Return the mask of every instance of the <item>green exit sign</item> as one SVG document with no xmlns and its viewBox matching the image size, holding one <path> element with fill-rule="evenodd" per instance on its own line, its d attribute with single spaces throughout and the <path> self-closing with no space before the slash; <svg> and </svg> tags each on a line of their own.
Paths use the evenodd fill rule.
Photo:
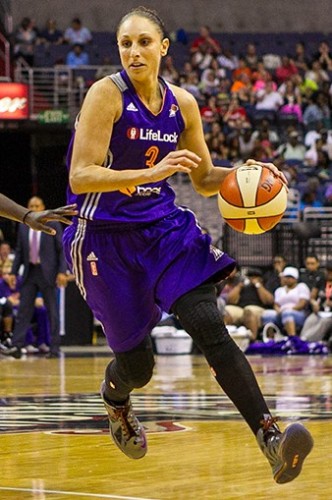
<svg viewBox="0 0 332 500">
<path fill-rule="evenodd" d="M 53 110 L 45 110 L 39 113 L 38 115 L 38 119 L 39 123 L 46 124 L 64 124 L 69 122 L 69 114 L 67 111 L 61 110 L 55 110 L 51 109 Z"/>
</svg>

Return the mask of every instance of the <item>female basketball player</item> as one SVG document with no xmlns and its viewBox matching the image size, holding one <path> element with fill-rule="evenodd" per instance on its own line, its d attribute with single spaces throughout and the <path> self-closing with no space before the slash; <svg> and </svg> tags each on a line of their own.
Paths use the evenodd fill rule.
<svg viewBox="0 0 332 500">
<path fill-rule="evenodd" d="M 136 459 L 145 456 L 147 445 L 144 430 L 134 414 L 129 397 L 132 390 L 147 385 L 152 375 L 154 361 L 149 333 L 160 319 L 161 311 L 173 311 L 204 354 L 217 381 L 239 410 L 255 435 L 262 450 L 269 459 L 276 481 L 280 483 L 291 481 L 299 474 L 304 459 L 312 447 L 312 437 L 301 424 L 293 424 L 281 433 L 267 407 L 247 359 L 228 334 L 217 309 L 215 284 L 228 275 L 235 265 L 233 259 L 212 245 L 209 236 L 201 232 L 192 213 L 174 204 L 174 193 L 166 179 L 178 172 L 188 174 L 196 191 L 204 196 L 215 195 L 229 170 L 213 166 L 204 140 L 199 110 L 194 98 L 187 92 L 158 78 L 161 58 L 167 54 L 169 43 L 158 13 L 139 6 L 125 15 L 119 23 L 117 37 L 123 71 L 105 78 L 93 85 L 86 96 L 69 151 L 70 181 L 69 200 L 78 204 L 79 216 L 64 233 L 64 245 L 68 261 L 75 274 L 79 289 L 102 326 L 115 358 L 107 367 L 101 393 L 108 413 L 111 433 L 116 444 L 128 457 Z M 269 163 L 270 170 L 284 179 L 276 167 Z"/>
</svg>

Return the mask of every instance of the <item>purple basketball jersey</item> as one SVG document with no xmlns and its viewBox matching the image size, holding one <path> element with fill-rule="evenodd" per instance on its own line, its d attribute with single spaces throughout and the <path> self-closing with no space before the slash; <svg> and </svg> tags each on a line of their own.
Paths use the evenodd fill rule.
<svg viewBox="0 0 332 500">
<path fill-rule="evenodd" d="M 92 193 L 76 196 L 69 190 L 68 203 L 78 203 L 79 217 L 74 219 L 74 224 L 65 230 L 63 240 L 66 259 L 76 278 L 76 282 L 82 295 L 101 324 L 111 348 L 116 352 L 126 351 L 136 347 L 158 322 L 162 311 L 170 311 L 172 306 L 179 297 L 208 279 L 218 280 L 228 275 L 235 265 L 234 260 L 211 244 L 210 236 L 202 232 L 194 216 L 190 211 L 176 206 L 174 202 L 175 194 L 166 180 L 108 193 Z M 168 85 L 161 79 L 160 84 L 164 89 L 162 110 L 155 115 L 143 105 L 126 74 L 123 72 L 110 76 L 123 94 L 123 112 L 119 121 L 114 125 L 109 150 L 109 157 L 105 159 L 105 166 L 117 170 L 149 168 L 176 148 L 184 123 L 176 98 Z M 71 158 L 73 138 L 68 155 L 68 166 Z"/>
<path fill-rule="evenodd" d="M 121 118 L 114 126 L 108 155 L 104 163 L 105 168 L 110 168 L 116 170 L 141 169 L 148 168 L 156 164 L 170 152 L 176 149 L 179 137 L 184 128 L 184 122 L 176 99 L 170 88 L 164 80 L 160 79 L 160 84 L 163 90 L 163 103 L 160 112 L 156 114 L 152 113 L 142 102 L 138 96 L 125 71 L 109 76 L 123 94 L 123 110 Z M 117 223 L 129 222 L 134 223 L 143 223 L 161 219 L 171 213 L 175 208 L 174 202 L 175 194 L 166 179 L 159 182 L 126 188 L 119 191 L 103 193 L 90 193 L 82 195 L 75 195 L 68 189 L 68 203 L 77 203 L 80 217 L 88 220 Z M 71 159 L 74 136 L 69 147 L 67 162 L 69 167 Z"/>
</svg>

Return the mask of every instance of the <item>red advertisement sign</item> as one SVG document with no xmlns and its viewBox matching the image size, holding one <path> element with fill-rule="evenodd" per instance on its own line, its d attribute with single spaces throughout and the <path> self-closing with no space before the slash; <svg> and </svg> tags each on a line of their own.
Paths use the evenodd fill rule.
<svg viewBox="0 0 332 500">
<path fill-rule="evenodd" d="M 28 89 L 28 85 L 23 84 L 19 83 L 0 83 L 0 120 L 20 120 L 29 118 L 29 110 Z"/>
</svg>

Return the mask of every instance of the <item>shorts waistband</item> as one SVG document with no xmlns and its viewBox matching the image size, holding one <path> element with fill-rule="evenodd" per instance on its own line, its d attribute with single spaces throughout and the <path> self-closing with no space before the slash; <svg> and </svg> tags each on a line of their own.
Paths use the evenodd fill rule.
<svg viewBox="0 0 332 500">
<path fill-rule="evenodd" d="M 159 222 L 159 220 L 150 222 L 140 223 L 133 223 L 125 222 L 117 223 L 105 221 L 92 221 L 80 218 L 73 220 L 73 225 L 85 224 L 86 228 L 86 231 L 101 232 L 105 231 L 120 232 L 125 232 L 143 229 L 151 226 Z"/>
</svg>

